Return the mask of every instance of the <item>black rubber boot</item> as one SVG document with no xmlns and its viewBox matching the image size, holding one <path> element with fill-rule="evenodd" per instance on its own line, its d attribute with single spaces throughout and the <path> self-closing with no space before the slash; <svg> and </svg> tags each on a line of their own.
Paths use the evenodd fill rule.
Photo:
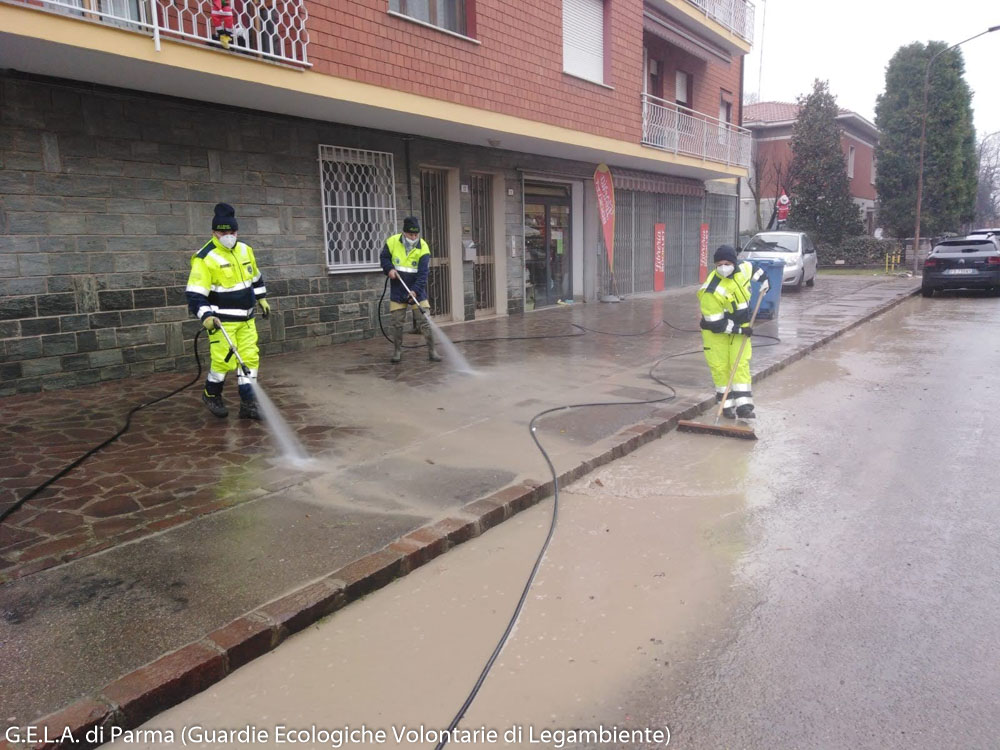
<svg viewBox="0 0 1000 750">
<path fill-rule="evenodd" d="M 248 401 L 242 399 L 238 417 L 242 419 L 261 420 L 261 418 L 256 400 Z"/>
<path fill-rule="evenodd" d="M 736 419 L 736 410 L 731 407 L 728 408 L 724 408 L 722 412 L 723 417 L 730 419 Z"/>
<path fill-rule="evenodd" d="M 202 400 L 212 414 L 221 418 L 227 417 L 229 412 L 220 395 L 211 395 L 203 390 Z"/>
<path fill-rule="evenodd" d="M 736 408 L 736 416 L 743 419 L 751 419 L 755 418 L 754 407 L 752 404 L 744 404 Z"/>
</svg>

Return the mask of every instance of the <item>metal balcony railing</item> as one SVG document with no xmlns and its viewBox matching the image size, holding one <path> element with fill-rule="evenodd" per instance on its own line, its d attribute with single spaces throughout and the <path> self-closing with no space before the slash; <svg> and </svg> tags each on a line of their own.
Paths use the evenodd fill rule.
<svg viewBox="0 0 1000 750">
<path fill-rule="evenodd" d="M 643 115 L 643 144 L 669 152 L 694 156 L 709 161 L 738 166 L 749 169 L 751 150 L 751 132 L 747 130 L 644 93 L 642 97 Z"/>
<path fill-rule="evenodd" d="M 116 27 L 150 36 L 159 51 L 162 39 L 172 39 L 204 44 L 223 50 L 221 43 L 215 38 L 211 16 L 213 7 L 212 0 L 2 0 L 11 4 L 27 6 L 71 16 L 82 20 Z M 310 65 L 307 58 L 308 34 L 306 29 L 307 13 L 304 0 L 232 0 L 233 21 L 232 40 L 226 54 L 240 54 L 305 67 Z"/>
<path fill-rule="evenodd" d="M 747 0 L 687 0 L 693 5 L 697 7 L 710 18 L 716 21 L 746 41 L 752 43 L 754 32 L 754 17 L 755 9 L 753 4 Z"/>
</svg>

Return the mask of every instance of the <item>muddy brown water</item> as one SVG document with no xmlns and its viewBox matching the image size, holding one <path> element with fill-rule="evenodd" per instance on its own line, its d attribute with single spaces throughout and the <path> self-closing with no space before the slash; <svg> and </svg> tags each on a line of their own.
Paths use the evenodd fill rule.
<svg viewBox="0 0 1000 750">
<path fill-rule="evenodd" d="M 995 394 L 1000 350 L 983 346 L 982 325 L 1000 323 L 998 306 L 976 296 L 949 300 L 912 300 L 757 385 L 759 442 L 751 442 L 674 432 L 566 488 L 561 497 L 559 526 L 517 627 L 461 727 L 498 733 L 500 740 L 469 743 L 478 746 L 556 747 L 559 742 L 530 742 L 543 731 L 610 727 L 643 730 L 670 728 L 673 748 L 857 747 L 878 748 L 996 747 L 1000 600 L 995 584 L 1000 571 L 993 532 L 1000 521 L 990 472 L 983 472 L 980 446 L 992 436 L 992 411 L 980 407 Z M 198 696 L 158 716 L 143 728 L 181 732 L 194 726 L 215 730 L 252 726 L 269 734 L 258 746 L 276 748 L 278 727 L 308 731 L 303 746 L 332 746 L 310 738 L 311 728 L 385 730 L 387 746 L 434 747 L 434 734 L 396 743 L 394 731 L 445 728 L 468 693 L 508 620 L 548 527 L 552 506 L 548 500 L 310 628 Z M 177 743 L 133 742 L 129 746 L 166 747 Z M 646 742 L 614 743 L 614 747 L 657 746 Z M 585 740 L 564 746 L 599 746 Z"/>
</svg>

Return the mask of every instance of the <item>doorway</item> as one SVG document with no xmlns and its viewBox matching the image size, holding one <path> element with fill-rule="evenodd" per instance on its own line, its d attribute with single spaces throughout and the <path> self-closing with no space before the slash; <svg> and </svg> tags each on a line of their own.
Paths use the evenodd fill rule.
<svg viewBox="0 0 1000 750">
<path fill-rule="evenodd" d="M 471 238 L 476 247 L 476 256 L 473 268 L 473 276 L 475 307 L 476 318 L 492 315 L 496 312 L 496 276 L 494 248 L 493 203 L 493 177 L 487 174 L 473 174 L 470 179 L 471 185 Z"/>
<path fill-rule="evenodd" d="M 573 289 L 571 230 L 572 226 L 571 189 L 569 185 L 541 183 L 525 183 L 525 293 L 526 309 L 555 305 L 559 301 L 572 299 Z"/>
<path fill-rule="evenodd" d="M 448 225 L 447 174 L 445 170 L 422 168 L 420 172 L 420 183 L 422 235 L 429 245 L 431 252 L 427 294 L 433 316 L 448 319 L 451 315 L 451 288 Z"/>
</svg>

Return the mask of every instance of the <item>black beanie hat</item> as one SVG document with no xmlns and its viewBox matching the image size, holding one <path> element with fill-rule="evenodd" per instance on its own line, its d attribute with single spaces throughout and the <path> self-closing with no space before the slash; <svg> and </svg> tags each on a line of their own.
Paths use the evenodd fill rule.
<svg viewBox="0 0 1000 750">
<path fill-rule="evenodd" d="M 413 216 L 408 217 L 404 218 L 403 225 L 403 232 L 420 232 L 420 228 L 419 223 L 417 218 Z"/>
<path fill-rule="evenodd" d="M 713 260 L 717 263 L 721 261 L 729 261 L 735 265 L 737 262 L 737 255 L 735 250 L 732 246 L 724 244 L 718 247 L 714 254 Z"/>
<path fill-rule="evenodd" d="M 235 211 L 233 207 L 226 203 L 218 203 L 214 208 L 214 217 L 212 223 L 212 227 L 213 231 L 238 231 L 238 223 L 235 216 Z"/>
</svg>

